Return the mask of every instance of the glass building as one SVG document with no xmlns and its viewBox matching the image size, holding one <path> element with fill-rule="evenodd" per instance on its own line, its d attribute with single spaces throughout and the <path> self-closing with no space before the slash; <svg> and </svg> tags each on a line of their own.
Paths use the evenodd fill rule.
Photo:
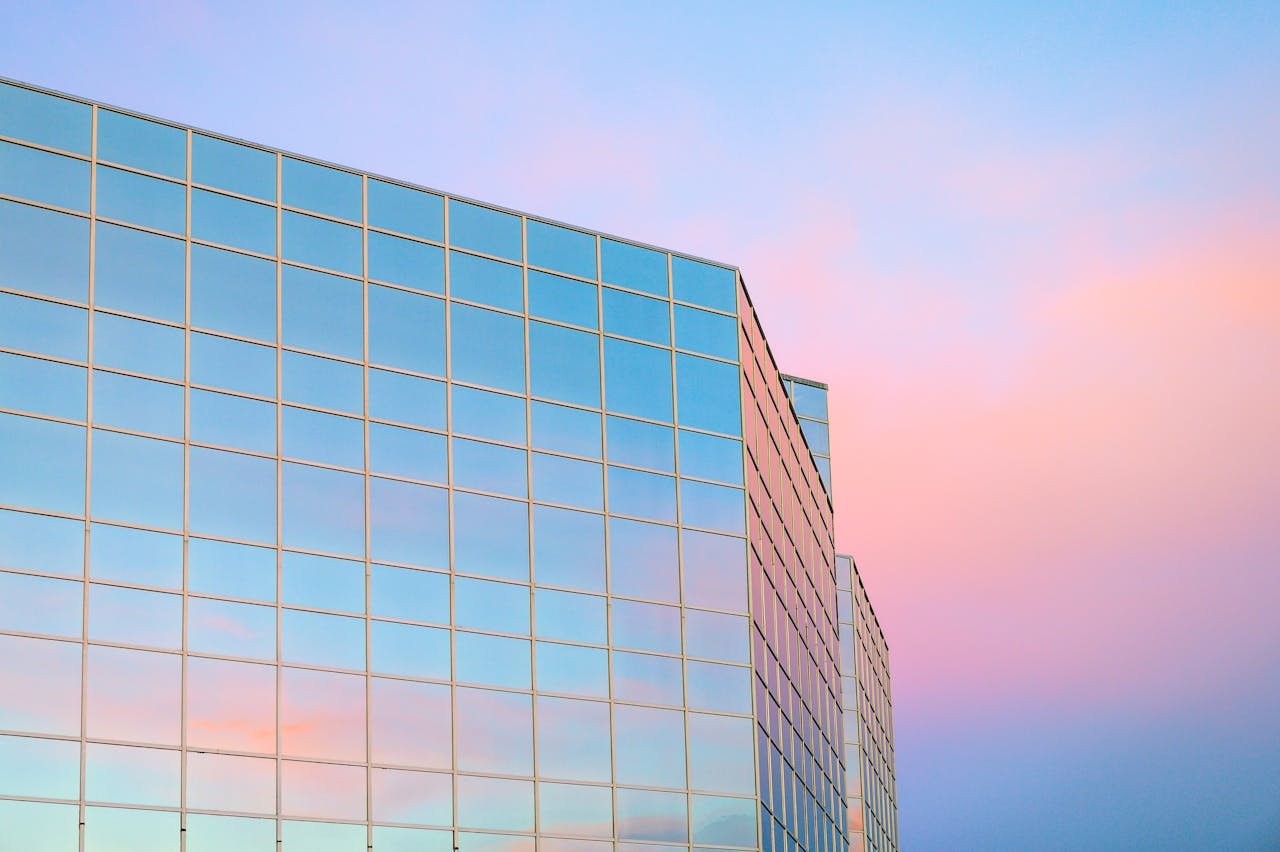
<svg viewBox="0 0 1280 852">
<path fill-rule="evenodd" d="M 0 850 L 30 852 L 519 850 L 653 852 L 669 849 L 844 850 L 849 844 L 837 597 L 831 504 L 803 426 L 792 406 L 738 270 L 12 82 L 0 82 Z"/>
<path fill-rule="evenodd" d="M 829 421 L 827 398 L 828 385 L 820 382 L 788 375 L 782 375 L 784 386 L 793 403 L 801 428 L 825 487 L 831 494 L 831 459 Z"/>
</svg>

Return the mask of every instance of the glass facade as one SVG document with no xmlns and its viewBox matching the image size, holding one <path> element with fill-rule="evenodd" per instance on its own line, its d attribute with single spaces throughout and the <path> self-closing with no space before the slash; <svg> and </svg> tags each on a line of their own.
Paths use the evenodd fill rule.
<svg viewBox="0 0 1280 852">
<path fill-rule="evenodd" d="M 811 434 L 797 417 L 737 270 L 26 86 L 0 82 L 0 848 L 56 852 L 431 850 L 843 850 L 849 844 L 839 622 L 831 506 Z"/>
<path fill-rule="evenodd" d="M 782 379 L 787 393 L 790 397 L 803 434 L 827 492 L 832 494 L 830 433 L 827 394 L 827 385 L 811 380 L 783 374 Z"/>
</svg>

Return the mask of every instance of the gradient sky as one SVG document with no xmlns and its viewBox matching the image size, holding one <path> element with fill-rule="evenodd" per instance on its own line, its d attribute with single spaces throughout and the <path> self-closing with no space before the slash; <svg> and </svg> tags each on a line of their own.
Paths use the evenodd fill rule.
<svg viewBox="0 0 1280 852">
<path fill-rule="evenodd" d="M 824 4 L 785 9 L 741 3 L 535 4 L 172 2 L 162 3 L 6 3 L 0 13 L 0 74 L 740 265 L 783 368 L 831 383 L 839 546 L 856 554 L 892 650 L 901 822 L 904 849 L 1277 849 L 1280 840 L 1280 5 L 1273 3 L 919 4 Z"/>
</svg>

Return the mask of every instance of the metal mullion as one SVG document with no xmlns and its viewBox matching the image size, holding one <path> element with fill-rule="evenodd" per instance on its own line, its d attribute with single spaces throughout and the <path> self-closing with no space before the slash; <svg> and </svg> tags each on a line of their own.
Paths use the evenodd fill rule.
<svg viewBox="0 0 1280 852">
<path fill-rule="evenodd" d="M 444 295 L 445 407 L 446 474 L 448 555 L 449 625 L 449 673 L 450 735 L 451 829 L 452 847 L 458 850 L 458 778 L 457 689 L 455 665 L 456 625 L 455 616 L 455 593 L 456 579 L 455 570 L 453 465 L 452 390 L 453 384 L 452 361 L 452 309 L 451 268 L 447 249 L 443 249 Z M 442 196 L 442 236 L 445 247 L 449 244 L 450 230 L 450 204 L 447 196 Z"/>
<path fill-rule="evenodd" d="M 186 849 L 188 767 L 187 736 L 188 632 L 189 628 L 188 609 L 188 566 L 187 555 L 190 525 L 190 409 L 191 392 L 190 383 L 191 265 L 191 188 L 191 133 L 187 131 L 183 133 L 186 146 L 185 170 L 186 184 L 184 188 L 185 208 L 184 267 L 184 297 L 183 444 L 183 499 L 182 548 L 183 552 L 181 593 L 182 597 L 180 646 L 180 729 L 179 733 L 180 761 L 179 821 L 180 827 L 181 849 Z"/>
<path fill-rule="evenodd" d="M 522 299 L 523 314 L 522 331 L 524 346 L 524 378 L 526 487 L 527 499 L 525 505 L 527 524 L 527 559 L 526 570 L 529 616 L 529 633 L 528 640 L 530 676 L 531 747 L 532 765 L 531 771 L 534 812 L 534 838 L 538 836 L 541 819 L 540 810 L 540 786 L 538 780 L 538 717 L 536 649 L 535 638 L 537 628 L 534 583 L 534 560 L 535 534 L 533 526 L 532 420 L 531 333 L 529 314 L 527 217 L 521 217 Z"/>
<path fill-rule="evenodd" d="M 83 219 L 89 219 L 90 215 L 84 211 L 52 204 L 32 199 L 0 192 L 0 200 L 7 201 L 74 216 Z"/>
<path fill-rule="evenodd" d="M 277 845 L 283 842 L 282 799 L 282 774 L 281 699 L 283 683 L 282 650 L 283 615 L 280 590 L 282 586 L 283 508 L 282 414 L 283 312 L 283 271 L 281 259 L 282 233 L 283 229 L 281 208 L 282 188 L 282 174 L 281 155 L 275 152 L 275 219 L 276 225 L 274 257 L 276 279 L 275 380 L 276 445 L 275 460 L 275 491 L 276 531 L 275 554 L 276 568 L 275 601 L 276 616 L 275 691 L 274 701 L 275 713 L 275 790 L 276 798 L 274 811 Z"/>
<path fill-rule="evenodd" d="M 371 539 L 371 491 L 372 487 L 370 453 L 369 398 L 369 362 L 368 203 L 368 180 L 361 174 L 362 218 L 361 244 L 362 250 L 362 347 L 363 363 L 361 369 L 362 376 L 364 484 L 364 509 L 365 639 L 364 657 L 365 661 L 365 748 L 366 794 L 365 810 L 367 845 L 373 849 L 372 754 L 372 684 Z"/>
</svg>

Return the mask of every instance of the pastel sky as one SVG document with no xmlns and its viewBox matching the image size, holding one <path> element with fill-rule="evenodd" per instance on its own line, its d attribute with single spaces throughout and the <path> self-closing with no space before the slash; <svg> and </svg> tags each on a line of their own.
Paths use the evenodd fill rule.
<svg viewBox="0 0 1280 852">
<path fill-rule="evenodd" d="M 831 383 L 839 545 L 857 556 L 892 650 L 902 836 L 905 849 L 1273 849 L 1280 846 L 1280 64 L 1280 5 L 1273 2 L 1036 4 L 464 3 L 171 3 L 6 3 L 0 13 L 0 74 L 740 265 L 779 359 L 788 371 Z"/>
</svg>

